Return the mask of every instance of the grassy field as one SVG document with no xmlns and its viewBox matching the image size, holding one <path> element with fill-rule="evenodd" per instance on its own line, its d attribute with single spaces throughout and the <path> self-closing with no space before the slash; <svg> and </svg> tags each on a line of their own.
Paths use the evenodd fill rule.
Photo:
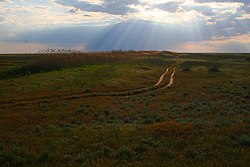
<svg viewBox="0 0 250 167">
<path fill-rule="evenodd" d="M 157 166 L 234 166 L 245 167 L 250 166 L 250 54 L 182 54 L 166 52 L 148 51 L 129 52 L 116 51 L 114 52 L 58 54 L 20 55 L 0 55 L 0 166 Z M 168 66 L 171 70 L 164 79 L 164 84 L 168 83 L 173 67 L 177 67 L 173 86 L 152 89 Z M 77 94 L 104 94 L 107 96 L 100 96 L 73 98 Z M 109 96 L 112 93 L 125 91 L 129 93 L 116 96 Z M 133 94 L 134 90 L 147 89 L 137 94 Z M 68 99 L 55 99 L 64 96 L 73 96 Z M 33 100 L 49 99 L 45 102 L 38 102 Z"/>
</svg>

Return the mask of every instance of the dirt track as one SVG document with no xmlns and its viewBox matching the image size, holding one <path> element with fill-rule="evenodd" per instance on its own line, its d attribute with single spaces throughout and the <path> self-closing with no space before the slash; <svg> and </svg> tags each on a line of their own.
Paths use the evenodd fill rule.
<svg viewBox="0 0 250 167">
<path fill-rule="evenodd" d="M 163 81 L 166 74 L 168 73 L 169 69 L 168 67 L 166 70 L 161 76 L 159 80 L 155 85 L 143 88 L 138 89 L 134 89 L 127 91 L 116 92 L 104 93 L 82 93 L 70 95 L 65 95 L 49 97 L 42 97 L 38 99 L 30 99 L 32 98 L 26 99 L 14 99 L 10 100 L 0 101 L 0 104 L 4 105 L 11 104 L 21 105 L 38 103 L 47 102 L 52 102 L 60 100 L 68 100 L 81 98 L 96 97 L 104 97 L 126 96 L 130 96 L 139 94 L 156 90 L 163 88 L 167 88 L 173 86 L 174 76 L 176 72 L 176 67 L 174 67 L 170 77 L 170 79 L 168 83 L 161 84 Z"/>
<path fill-rule="evenodd" d="M 165 75 L 168 73 L 169 69 L 168 67 L 166 70 L 161 76 L 159 80 L 154 86 L 156 86 L 160 85 L 163 80 Z"/>
<path fill-rule="evenodd" d="M 174 76 L 176 72 L 176 67 L 174 67 L 173 70 L 172 75 L 171 73 L 169 84 L 165 87 L 169 87 L 173 85 L 174 80 Z"/>
</svg>

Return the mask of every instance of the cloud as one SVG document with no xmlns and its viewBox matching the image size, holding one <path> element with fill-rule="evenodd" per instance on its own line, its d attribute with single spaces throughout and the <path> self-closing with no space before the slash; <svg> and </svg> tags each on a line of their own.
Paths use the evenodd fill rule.
<svg viewBox="0 0 250 167">
<path fill-rule="evenodd" d="M 0 3 L 10 4 L 13 3 L 12 0 L 0 0 Z"/>
<path fill-rule="evenodd" d="M 239 53 L 249 53 L 250 51 L 250 34 L 243 34 L 245 35 L 240 35 L 228 37 L 223 37 L 215 39 L 202 41 L 200 42 L 188 42 L 181 44 L 176 47 L 176 50 L 180 50 L 183 52 L 220 52 Z"/>
<path fill-rule="evenodd" d="M 238 1 L 232 0 L 194 0 L 198 3 L 212 3 L 210 2 L 214 3 L 219 2 L 226 4 L 225 5 L 229 3 L 239 3 L 243 4 L 240 9 L 245 12 L 248 13 L 250 13 L 250 1 L 248 0 L 236 0 Z"/>
<path fill-rule="evenodd" d="M 169 2 L 165 3 L 161 3 L 154 6 L 155 7 L 156 7 L 162 10 L 170 12 L 175 12 L 179 9 L 180 5 L 180 3 L 176 2 Z"/>
<path fill-rule="evenodd" d="M 195 2 L 205 3 L 210 2 L 235 2 L 235 0 L 195 0 Z M 249 3 L 249 0 L 237 0 L 237 2 L 248 3 Z"/>
<path fill-rule="evenodd" d="M 0 22 L 4 21 L 6 19 L 4 17 L 0 16 Z"/>
<path fill-rule="evenodd" d="M 215 14 L 215 13 L 211 7 L 207 5 L 202 5 L 198 4 L 196 5 L 187 5 L 183 7 L 184 9 L 188 11 L 193 10 L 194 10 L 201 13 L 206 16 L 214 16 Z"/>
<path fill-rule="evenodd" d="M 104 1 L 100 4 L 96 4 L 85 1 L 73 0 L 57 0 L 56 2 L 59 4 L 67 6 L 70 6 L 83 11 L 92 12 L 99 12 L 106 13 L 114 15 L 125 15 L 129 13 L 137 12 L 138 11 L 134 9 L 129 7 L 129 5 L 137 4 L 140 2 L 137 0 L 102 0 Z"/>
</svg>

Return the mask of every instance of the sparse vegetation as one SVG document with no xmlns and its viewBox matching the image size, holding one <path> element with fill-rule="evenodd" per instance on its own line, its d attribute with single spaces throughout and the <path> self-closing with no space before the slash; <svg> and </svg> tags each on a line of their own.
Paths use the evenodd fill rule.
<svg viewBox="0 0 250 167">
<path fill-rule="evenodd" d="M 198 61 L 184 61 L 181 65 L 182 70 L 185 71 L 191 71 L 193 67 L 203 67 L 208 68 L 206 69 L 210 72 L 219 72 L 220 64 L 213 61 L 214 60 L 204 61 L 205 60 L 201 61 L 200 60 Z"/>
</svg>

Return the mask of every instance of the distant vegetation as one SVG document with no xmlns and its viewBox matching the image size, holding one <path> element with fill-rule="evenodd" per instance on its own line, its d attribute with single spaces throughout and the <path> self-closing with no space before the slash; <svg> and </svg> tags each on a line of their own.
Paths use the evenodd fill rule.
<svg viewBox="0 0 250 167">
<path fill-rule="evenodd" d="M 181 65 L 182 70 L 185 71 L 191 71 L 193 67 L 197 67 L 202 66 L 207 68 L 209 72 L 217 72 L 221 71 L 219 69 L 221 65 L 220 64 L 213 61 L 184 61 Z"/>
<path fill-rule="evenodd" d="M 132 51 L 115 50 L 108 52 L 95 52 L 87 53 L 79 51 L 73 50 L 46 49 L 46 50 L 39 51 L 39 53 L 33 55 L 37 58 L 27 64 L 24 64 L 23 66 L 11 69 L 11 70 L 0 73 L 0 79 L 5 79 L 18 77 L 28 75 L 44 72 L 48 72 L 56 70 L 60 70 L 66 68 L 76 67 L 84 65 L 104 64 L 107 63 L 120 63 L 133 60 L 136 61 L 140 61 L 137 63 L 144 63 L 154 65 L 160 64 L 158 65 L 167 64 L 163 61 L 159 57 L 163 55 L 162 53 L 158 54 L 154 54 L 147 58 L 146 59 L 147 55 L 145 54 L 143 59 L 139 58 L 144 55 L 140 52 Z"/>
</svg>

